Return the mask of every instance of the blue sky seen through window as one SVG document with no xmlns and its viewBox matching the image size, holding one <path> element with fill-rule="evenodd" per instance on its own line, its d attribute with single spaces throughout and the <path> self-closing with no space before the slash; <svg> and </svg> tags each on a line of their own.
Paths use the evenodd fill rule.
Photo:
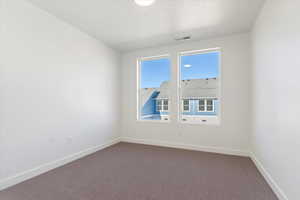
<svg viewBox="0 0 300 200">
<path fill-rule="evenodd" d="M 180 65 L 181 75 L 181 80 L 193 79 L 206 78 L 213 78 L 218 77 L 219 71 L 219 52 L 212 52 L 208 53 L 198 54 L 182 56 Z M 162 59 L 149 60 L 145 60 L 141 62 L 141 88 L 156 88 L 160 87 L 161 83 L 165 81 L 169 81 L 171 74 L 170 69 L 171 71 L 171 64 L 169 58 L 160 58 Z"/>
<path fill-rule="evenodd" d="M 141 88 L 159 88 L 162 82 L 171 80 L 170 79 L 171 74 L 170 72 L 171 68 L 171 64 L 169 59 L 167 58 L 160 58 L 162 59 L 149 60 L 145 60 L 141 62 Z"/>
<path fill-rule="evenodd" d="M 207 53 L 190 55 L 182 56 L 181 59 L 180 69 L 181 71 L 181 80 L 193 79 L 208 78 L 213 78 L 218 77 L 219 71 L 219 67 L 218 69 L 219 63 L 219 53 L 217 52 L 210 52 L 212 53 Z"/>
</svg>

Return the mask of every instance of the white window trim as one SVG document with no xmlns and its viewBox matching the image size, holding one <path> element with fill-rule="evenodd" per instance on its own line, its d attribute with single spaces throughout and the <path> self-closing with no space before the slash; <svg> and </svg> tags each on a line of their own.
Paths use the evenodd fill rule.
<svg viewBox="0 0 300 200">
<path fill-rule="evenodd" d="M 156 99 L 156 111 L 159 112 L 169 112 L 169 99 Z M 162 104 L 160 105 L 162 108 L 162 110 L 158 110 L 158 106 L 157 101 L 162 101 Z M 168 102 L 167 107 L 168 105 L 168 109 L 166 111 L 164 108 L 164 101 L 167 101 Z"/>
<path fill-rule="evenodd" d="M 188 99 L 182 99 L 181 103 L 182 101 L 182 112 L 190 112 L 191 104 L 190 100 Z M 184 110 L 184 100 L 188 100 L 188 102 L 189 110 Z"/>
<path fill-rule="evenodd" d="M 215 112 L 215 108 L 214 99 L 210 98 L 205 98 L 201 99 L 198 99 L 198 112 L 204 113 L 202 112 L 211 113 Z M 207 100 L 212 100 L 212 106 L 213 110 L 212 111 L 208 111 L 207 108 Z M 200 100 L 204 100 L 204 106 L 205 110 L 204 111 L 200 110 L 200 106 L 199 102 Z"/>
</svg>

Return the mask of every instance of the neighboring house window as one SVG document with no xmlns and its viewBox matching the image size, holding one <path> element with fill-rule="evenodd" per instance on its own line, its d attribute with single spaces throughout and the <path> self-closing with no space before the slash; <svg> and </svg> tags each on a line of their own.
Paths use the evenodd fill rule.
<svg viewBox="0 0 300 200">
<path fill-rule="evenodd" d="M 190 110 L 190 101 L 188 100 L 183 100 L 183 112 L 189 112 Z"/>
<path fill-rule="evenodd" d="M 169 85 L 171 74 L 171 64 L 170 60 L 168 56 L 157 56 L 153 57 L 142 58 L 138 60 L 137 73 L 138 71 L 138 86 L 137 95 L 138 99 L 137 114 L 137 120 L 160 120 L 169 121 L 169 113 L 165 113 L 169 111 L 169 103 L 168 99 L 169 93 Z M 163 117 L 159 112 L 164 112 Z M 165 89 L 161 90 L 162 85 Z"/>
<path fill-rule="evenodd" d="M 206 111 L 211 112 L 213 112 L 214 111 L 214 107 L 213 100 L 211 99 L 207 99 L 206 102 Z"/>
<path fill-rule="evenodd" d="M 168 101 L 169 102 L 167 99 L 160 99 L 162 100 L 157 100 L 156 106 L 157 108 L 156 110 L 159 112 L 167 112 L 169 109 Z"/>
<path fill-rule="evenodd" d="M 214 104 L 212 99 L 201 99 L 197 102 L 199 103 L 198 107 L 199 105 L 198 111 L 201 112 L 214 112 Z"/>
<path fill-rule="evenodd" d="M 160 112 L 162 111 L 162 100 L 157 100 L 156 107 L 157 105 L 157 111 Z"/>
<path fill-rule="evenodd" d="M 168 111 L 169 109 L 169 107 L 168 102 L 170 101 L 166 100 L 163 100 L 163 111 Z"/>
<path fill-rule="evenodd" d="M 205 112 L 206 108 L 205 104 L 205 100 L 204 99 L 200 99 L 202 100 L 199 100 L 199 111 L 201 112 Z"/>
</svg>

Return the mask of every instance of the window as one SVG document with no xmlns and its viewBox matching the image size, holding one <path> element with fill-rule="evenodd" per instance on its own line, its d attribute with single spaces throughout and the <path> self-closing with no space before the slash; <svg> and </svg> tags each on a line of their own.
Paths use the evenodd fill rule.
<svg viewBox="0 0 300 200">
<path fill-rule="evenodd" d="M 169 110 L 168 107 L 169 107 L 168 104 L 168 100 L 163 100 L 163 111 L 168 111 Z"/>
<path fill-rule="evenodd" d="M 189 112 L 190 110 L 190 104 L 189 100 L 183 100 L 183 112 Z"/>
<path fill-rule="evenodd" d="M 168 105 L 169 100 L 168 99 L 165 99 L 161 100 L 157 100 L 156 107 L 157 112 L 167 112 L 169 109 L 169 103 Z"/>
<path fill-rule="evenodd" d="M 205 102 L 206 104 L 205 100 L 199 100 L 199 110 L 200 112 L 204 112 L 206 109 L 206 107 Z"/>
<path fill-rule="evenodd" d="M 169 121 L 172 111 L 170 108 L 172 104 L 170 96 L 171 97 L 178 95 L 177 104 L 177 108 L 178 120 L 181 122 L 206 123 L 210 124 L 215 123 L 219 123 L 220 113 L 220 50 L 216 48 L 214 49 L 179 53 L 178 70 L 173 69 L 172 71 L 176 72 L 178 71 L 178 78 L 177 82 L 174 79 L 172 83 L 177 83 L 178 88 L 178 93 L 170 93 L 176 90 L 176 85 L 171 84 L 171 63 L 169 56 L 158 56 L 143 58 L 139 59 L 137 69 L 138 74 L 137 95 L 138 104 L 137 109 L 137 120 L 149 121 L 153 120 L 158 121 Z"/>
<path fill-rule="evenodd" d="M 157 100 L 157 111 L 160 112 L 162 111 L 162 100 Z"/>
<path fill-rule="evenodd" d="M 144 58 L 140 59 L 138 63 L 138 99 L 138 120 L 154 120 L 158 121 L 160 120 L 169 121 L 169 107 L 170 97 L 169 93 L 170 89 L 170 70 L 171 66 L 169 56 L 156 56 L 158 57 Z"/>
<path fill-rule="evenodd" d="M 215 50 L 211 50 L 188 52 L 184 52 L 180 54 L 179 71 L 179 101 L 182 102 L 182 108 L 179 113 L 179 120 L 183 122 L 194 122 L 198 123 L 207 122 L 218 122 L 219 114 L 219 77 L 220 53 L 218 49 L 213 49 Z"/>
<path fill-rule="evenodd" d="M 212 99 L 202 99 L 198 101 L 199 105 L 198 111 L 201 112 L 214 112 L 214 103 Z"/>
<path fill-rule="evenodd" d="M 213 112 L 214 108 L 213 104 L 213 100 L 212 99 L 208 99 L 207 101 L 206 99 L 206 111 L 211 112 Z"/>
</svg>

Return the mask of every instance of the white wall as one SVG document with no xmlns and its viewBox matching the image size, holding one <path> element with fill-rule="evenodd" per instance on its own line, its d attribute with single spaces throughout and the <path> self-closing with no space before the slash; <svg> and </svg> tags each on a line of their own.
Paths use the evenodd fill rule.
<svg viewBox="0 0 300 200">
<path fill-rule="evenodd" d="M 1 147 L 0 168 L 0 181 L 25 171 L 73 154 L 89 148 L 101 145 L 119 137 L 120 112 L 119 65 L 119 54 L 91 37 L 68 24 L 22 0 L 4 0 L 4 10 L 1 10 L 4 30 L 1 34 L 1 46 L 4 50 L 1 55 L 0 96 Z"/>
<path fill-rule="evenodd" d="M 2 50 L 4 49 L 2 43 L 3 45 L 3 39 L 5 38 L 1 37 L 3 35 L 4 21 L 4 15 L 3 10 L 4 12 L 3 5 L 3 0 L 0 0 L 0 78 L 1 78 L 1 69 L 3 68 L 3 64 L 2 62 L 4 57 L 3 54 L 4 51 Z M 3 114 L 0 110 L 0 162 L 2 163 L 2 159 L 4 154 L 3 153 L 3 145 L 2 128 L 1 128 L 3 125 L 2 118 L 3 120 Z M 2 104 L 3 100 L 0 98 L 0 106 L 1 104 Z M 0 88 L 2 88 L 1 83 L 1 79 L 0 81 Z M 0 169 L 0 178 L 2 173 L 3 174 Z M 0 91 L 0 97 L 1 97 L 2 96 Z M 2 106 L 0 108 L 1 110 Z"/>
<path fill-rule="evenodd" d="M 256 157 L 278 186 L 282 190 L 280 194 L 284 200 L 284 193 L 291 200 L 299 200 L 300 192 L 299 188 L 300 184 L 300 161 L 299 157 L 300 151 L 300 123 L 299 119 L 300 107 L 300 62 L 299 58 L 300 46 L 300 1 L 290 0 L 267 0 L 258 19 L 253 31 L 253 57 L 254 61 L 253 78 L 253 102 L 254 130 L 252 143 L 254 153 Z"/>
<path fill-rule="evenodd" d="M 241 34 L 239 35 L 231 36 L 215 39 L 183 43 L 176 45 L 157 48 L 144 49 L 127 53 L 122 56 L 122 95 L 123 99 L 122 114 L 122 137 L 131 140 L 154 143 L 167 144 L 165 143 L 185 145 L 196 148 L 203 147 L 212 151 L 225 151 L 236 154 L 243 154 L 248 151 L 251 120 L 250 113 L 250 49 L 250 34 Z M 136 106 L 137 102 L 136 97 L 136 59 L 139 57 L 159 55 L 169 53 L 173 55 L 172 59 L 173 67 L 173 80 L 176 80 L 177 52 L 180 51 L 204 49 L 222 47 L 222 99 L 221 103 L 222 109 L 221 113 L 222 117 L 221 126 L 205 125 L 183 124 L 177 122 L 176 112 L 172 117 L 170 123 L 148 122 L 136 122 Z M 172 82 L 173 90 L 172 102 L 176 102 L 176 83 Z M 176 111 L 176 104 L 172 104 L 172 110 Z"/>
</svg>

